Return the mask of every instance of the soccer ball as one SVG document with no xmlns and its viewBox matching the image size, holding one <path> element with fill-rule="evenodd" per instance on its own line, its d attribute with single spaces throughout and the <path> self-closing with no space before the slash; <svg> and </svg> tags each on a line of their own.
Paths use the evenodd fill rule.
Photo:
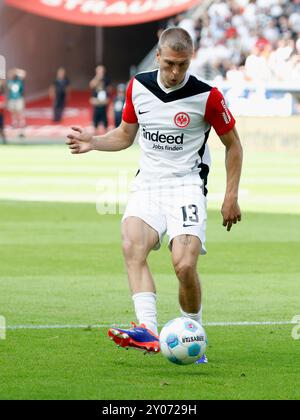
<svg viewBox="0 0 300 420">
<path fill-rule="evenodd" d="M 169 321 L 162 329 L 159 337 L 161 352 L 170 362 L 181 365 L 185 365 L 194 363 L 197 360 L 205 353 L 207 342 L 206 334 L 202 326 L 191 318 L 181 317 Z"/>
</svg>

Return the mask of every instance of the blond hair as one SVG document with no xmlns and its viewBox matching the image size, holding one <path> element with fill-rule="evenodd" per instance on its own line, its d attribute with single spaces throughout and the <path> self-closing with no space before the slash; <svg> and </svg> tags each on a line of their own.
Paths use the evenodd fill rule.
<svg viewBox="0 0 300 420">
<path fill-rule="evenodd" d="M 162 47 L 166 46 L 177 52 L 185 51 L 190 50 L 192 54 L 194 49 L 193 42 L 191 37 L 187 31 L 181 28 L 176 27 L 172 27 L 163 31 L 159 39 L 158 46 L 158 50 L 161 52 Z"/>
</svg>

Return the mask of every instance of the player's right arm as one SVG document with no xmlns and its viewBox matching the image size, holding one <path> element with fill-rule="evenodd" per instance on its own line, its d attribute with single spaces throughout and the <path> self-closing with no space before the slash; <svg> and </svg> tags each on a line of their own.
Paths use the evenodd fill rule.
<svg viewBox="0 0 300 420">
<path fill-rule="evenodd" d="M 128 85 L 126 93 L 126 100 L 123 111 L 122 123 L 115 129 L 102 136 L 93 136 L 83 130 L 79 127 L 72 127 L 73 132 L 67 136 L 66 144 L 70 147 L 72 154 L 86 153 L 92 150 L 105 151 L 118 151 L 123 150 L 131 146 L 135 139 L 139 127 L 138 120 L 133 103 L 132 96 L 133 83 L 134 79 L 133 77 Z"/>
<path fill-rule="evenodd" d="M 127 123 L 123 120 L 120 126 L 104 135 L 100 136 L 93 136 L 79 127 L 72 127 L 72 132 L 67 137 L 66 143 L 69 147 L 72 154 L 79 154 L 86 153 L 93 150 L 110 152 L 124 150 L 132 145 L 136 136 L 138 129 L 138 123 Z"/>
</svg>

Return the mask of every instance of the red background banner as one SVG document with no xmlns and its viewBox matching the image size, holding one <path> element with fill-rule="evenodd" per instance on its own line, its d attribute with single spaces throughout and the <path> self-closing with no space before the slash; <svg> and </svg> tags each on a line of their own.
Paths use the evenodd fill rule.
<svg viewBox="0 0 300 420">
<path fill-rule="evenodd" d="M 122 26 L 148 22 L 165 18 L 182 12 L 198 4 L 201 0 L 6 0 L 7 4 L 28 12 L 34 13 L 42 16 L 71 23 L 95 26 Z"/>
</svg>

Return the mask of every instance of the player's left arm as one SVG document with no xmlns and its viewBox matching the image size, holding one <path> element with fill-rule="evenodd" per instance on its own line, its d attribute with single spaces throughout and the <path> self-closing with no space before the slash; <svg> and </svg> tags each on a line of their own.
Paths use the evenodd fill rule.
<svg viewBox="0 0 300 420">
<path fill-rule="evenodd" d="M 225 162 L 227 175 L 227 180 L 226 191 L 221 211 L 223 218 L 223 226 L 227 227 L 227 231 L 231 230 L 232 224 L 235 224 L 241 220 L 241 213 L 238 202 L 238 192 L 242 166 L 242 148 L 238 133 L 235 126 L 235 120 L 226 104 L 225 99 L 220 91 L 216 88 L 212 88 L 207 101 L 204 119 L 210 123 L 213 127 L 226 148 L 226 158 Z"/>
<path fill-rule="evenodd" d="M 243 152 L 242 147 L 236 127 L 234 126 L 230 131 L 223 135 L 219 136 L 226 149 L 226 154 L 225 163 L 227 176 L 226 189 L 224 200 L 221 211 L 223 218 L 223 226 L 227 227 L 227 231 L 230 231 L 233 224 L 235 224 L 239 221 L 241 221 L 241 211 L 238 202 L 238 191 L 242 168 Z"/>
</svg>

